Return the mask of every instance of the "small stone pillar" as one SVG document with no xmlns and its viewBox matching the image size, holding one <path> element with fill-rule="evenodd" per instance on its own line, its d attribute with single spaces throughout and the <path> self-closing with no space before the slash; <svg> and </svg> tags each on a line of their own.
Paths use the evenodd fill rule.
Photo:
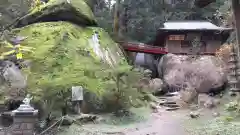
<svg viewBox="0 0 240 135">
<path fill-rule="evenodd" d="M 237 55 L 235 51 L 235 47 L 233 46 L 231 51 L 230 54 L 230 58 L 228 62 L 229 64 L 229 73 L 228 80 L 230 88 L 230 91 L 232 95 L 236 95 L 238 91 L 239 93 L 240 91 L 240 90 L 237 85 L 238 83 L 238 67 L 237 63 L 238 65 Z"/>
<path fill-rule="evenodd" d="M 21 104 L 19 108 L 13 111 L 12 110 L 13 122 L 11 133 L 12 131 L 11 135 L 34 135 L 34 129 L 37 118 L 38 112 L 38 110 L 36 110 L 33 108 L 28 104 Z"/>
</svg>

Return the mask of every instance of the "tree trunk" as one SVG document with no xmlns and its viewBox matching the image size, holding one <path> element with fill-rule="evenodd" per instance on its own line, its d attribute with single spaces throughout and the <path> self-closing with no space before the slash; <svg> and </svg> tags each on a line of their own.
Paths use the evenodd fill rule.
<svg viewBox="0 0 240 135">
<path fill-rule="evenodd" d="M 237 44 L 235 48 L 237 49 L 237 53 L 239 58 L 239 47 L 240 33 L 240 4 L 239 0 L 232 0 L 232 4 L 234 19 L 234 25 L 236 30 L 236 34 Z"/>
<path fill-rule="evenodd" d="M 119 32 L 119 19 L 120 11 L 119 10 L 120 0 L 116 0 L 115 6 L 114 10 L 115 8 L 114 13 L 114 22 L 113 26 L 114 24 L 113 29 L 114 35 L 115 35 L 117 39 L 119 35 L 118 36 Z"/>
</svg>

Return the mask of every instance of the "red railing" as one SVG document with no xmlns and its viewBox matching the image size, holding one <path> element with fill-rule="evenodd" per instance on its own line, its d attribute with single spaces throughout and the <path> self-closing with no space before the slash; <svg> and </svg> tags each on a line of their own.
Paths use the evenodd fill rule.
<svg viewBox="0 0 240 135">
<path fill-rule="evenodd" d="M 147 44 L 139 43 L 123 42 L 119 42 L 119 43 L 123 48 L 124 50 L 132 52 L 139 52 L 153 54 L 168 54 L 168 52 L 164 47 L 160 47 L 148 45 Z M 213 52 L 204 52 L 199 54 L 203 55 L 215 55 L 215 53 Z M 180 52 L 178 53 L 174 53 L 172 54 L 185 55 L 190 55 L 187 53 Z"/>
<path fill-rule="evenodd" d="M 128 43 L 120 43 L 120 44 L 123 48 L 124 49 L 127 51 L 136 52 L 148 53 L 153 54 L 166 54 L 168 53 L 164 47 L 160 47 L 154 46 L 149 45 L 140 43 L 132 43 L 126 42 Z"/>
</svg>

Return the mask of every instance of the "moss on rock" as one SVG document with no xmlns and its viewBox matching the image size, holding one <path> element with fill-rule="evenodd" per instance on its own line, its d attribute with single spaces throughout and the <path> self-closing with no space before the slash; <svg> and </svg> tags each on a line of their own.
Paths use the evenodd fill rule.
<svg viewBox="0 0 240 135">
<path fill-rule="evenodd" d="M 121 49 L 119 47 L 102 28 L 98 28 L 92 12 L 88 5 L 84 2 L 87 0 L 69 0 L 70 2 L 63 0 L 50 0 L 47 4 L 38 7 L 22 18 L 16 23 L 15 28 L 12 32 L 15 35 L 27 37 L 21 44 L 22 45 L 34 48 L 34 52 L 23 52 L 23 59 L 31 60 L 30 68 L 24 70 L 27 75 L 28 85 L 27 91 L 34 96 L 35 101 L 44 101 L 44 105 L 49 108 L 45 110 L 58 109 L 66 106 L 71 95 L 71 86 L 83 86 L 86 90 L 86 98 L 92 98 L 90 99 L 85 99 L 87 103 L 92 105 L 85 108 L 90 109 L 109 109 L 109 105 L 104 102 L 113 102 L 112 105 L 117 109 L 119 109 L 118 105 L 122 107 L 128 107 L 132 105 L 138 105 L 138 103 L 134 103 L 135 99 L 137 102 L 144 100 L 140 90 L 134 87 L 141 75 L 130 70 L 131 68 L 126 61 Z M 99 42 L 93 39 L 98 35 Z M 101 106 L 101 108 L 97 108 L 96 105 Z"/>
<path fill-rule="evenodd" d="M 18 28 L 21 27 L 31 24 L 39 22 L 43 22 L 60 21 L 68 21 L 75 24 L 80 25 L 95 26 L 97 25 L 93 13 L 88 5 L 85 1 L 85 0 L 70 0 L 69 4 L 67 0 L 50 0 L 49 2 L 34 9 L 28 14 L 20 19 L 20 20 L 13 26 Z"/>
<path fill-rule="evenodd" d="M 103 64 L 96 54 L 94 52 L 92 46 L 95 46 L 91 41 L 92 35 L 97 30 L 101 38 L 100 40 L 102 52 L 108 51 L 111 59 L 113 59 L 116 63 L 120 62 L 124 58 L 120 49 L 116 43 L 112 41 L 108 35 L 103 29 L 95 27 L 82 27 L 65 22 L 47 22 L 45 23 L 39 23 L 27 26 L 20 29 L 15 29 L 14 33 L 21 36 L 28 37 L 22 44 L 23 45 L 36 48 L 35 49 L 34 53 L 29 53 L 24 55 L 23 58 L 32 60 L 32 66 L 31 71 L 35 77 L 34 81 L 40 86 L 42 85 L 41 82 L 45 85 L 53 86 L 55 84 L 62 87 L 70 87 L 76 83 L 78 84 L 81 83 L 81 78 L 83 78 L 81 85 L 85 86 L 89 89 L 97 89 L 96 88 L 92 88 L 99 85 L 99 89 L 102 80 L 93 79 L 97 82 L 86 81 L 83 76 L 87 70 L 92 71 L 96 71 L 107 68 L 111 69 L 108 64 Z M 70 80 L 72 80 L 71 85 L 68 84 Z M 61 80 L 61 84 L 56 83 Z M 61 76 L 65 74 L 67 76 Z M 90 84 L 85 84 L 89 82 Z M 95 84 L 94 86 L 91 83 Z M 78 79 L 74 79 L 77 77 Z M 41 80 L 44 79 L 45 81 Z"/>
<path fill-rule="evenodd" d="M 121 92 L 124 96 L 124 103 L 128 102 L 127 100 L 132 101 L 140 97 L 137 90 L 132 90 L 133 83 L 130 84 L 128 79 L 127 84 L 121 85 L 121 89 L 118 88 L 116 81 L 118 75 L 125 71 L 127 75 L 131 68 L 126 61 L 120 48 L 109 36 L 103 29 L 96 27 L 83 27 L 67 22 L 45 22 L 41 23 L 37 23 L 13 30 L 13 33 L 20 36 L 27 37 L 22 43 L 22 45 L 35 48 L 33 53 L 29 52 L 23 54 L 23 58 L 26 59 L 31 60 L 31 68 L 24 71 L 28 76 L 28 92 L 34 95 L 36 100 L 40 100 L 47 99 L 54 100 L 54 106 L 59 108 L 59 106 L 64 105 L 64 102 L 69 99 L 71 93 L 70 90 L 72 86 L 82 86 L 93 95 L 94 99 L 84 99 L 90 104 L 102 104 L 102 98 L 105 98 L 107 93 L 112 92 L 111 97 L 114 98 L 115 94 Z M 98 32 L 100 39 L 100 51 L 104 57 L 100 58 L 94 50 L 95 43 L 93 42 L 92 37 L 94 32 Z M 90 107 L 87 104 L 88 112 L 92 110 L 106 109 L 106 107 L 98 108 Z M 134 79 L 131 81 L 137 82 L 137 78 L 127 78 L 130 79 Z M 121 100 L 121 95 L 115 99 L 117 100 Z"/>
</svg>

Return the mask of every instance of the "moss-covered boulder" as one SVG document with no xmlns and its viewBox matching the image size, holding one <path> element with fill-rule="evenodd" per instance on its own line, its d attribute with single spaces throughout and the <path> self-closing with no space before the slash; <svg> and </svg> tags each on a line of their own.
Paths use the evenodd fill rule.
<svg viewBox="0 0 240 135">
<path fill-rule="evenodd" d="M 120 49 L 116 43 L 112 41 L 108 34 L 102 29 L 97 27 L 83 27 L 73 24 L 66 22 L 47 22 L 43 23 L 37 23 L 12 31 L 17 35 L 28 38 L 22 42 L 22 45 L 32 47 L 34 48 L 34 53 L 27 53 L 23 54 L 23 58 L 32 60 L 31 71 L 35 77 L 34 81 L 40 86 L 42 85 L 40 80 L 44 79 L 45 81 L 41 82 L 46 86 L 48 85 L 50 86 L 57 85 L 63 87 L 71 87 L 75 83 L 79 85 L 81 78 L 84 83 L 80 84 L 88 86 L 88 89 L 97 89 L 90 87 L 95 87 L 90 83 L 97 84 L 96 85 L 102 81 L 101 79 L 95 80 L 100 82 L 91 82 L 91 80 L 86 81 L 85 75 L 84 75 L 87 70 L 92 71 L 97 71 L 102 69 L 111 68 L 111 66 L 116 66 L 121 60 L 125 60 Z M 98 49 L 92 39 L 95 32 L 97 32 L 100 37 L 100 45 Z M 66 84 L 72 79 L 71 85 Z M 62 79 L 61 84 L 56 83 Z M 36 78 L 38 73 L 40 78 Z M 89 85 L 85 83 L 89 83 Z"/>
<path fill-rule="evenodd" d="M 97 107 L 103 106 L 99 109 L 108 109 L 112 111 L 110 106 L 119 109 L 133 104 L 137 106 L 139 101 L 143 100 L 141 93 L 135 85 L 138 81 L 140 74 L 131 71 L 129 66 L 125 59 L 121 49 L 119 47 L 102 28 L 96 27 L 96 22 L 92 12 L 85 0 L 50 0 L 50 2 L 35 9 L 15 23 L 15 29 L 12 30 L 13 35 L 21 36 L 27 38 L 21 42 L 22 46 L 32 47 L 33 51 L 23 52 L 23 59 L 30 60 L 30 67 L 23 69 L 27 76 L 27 91 L 34 96 L 34 101 L 42 101 L 47 109 L 45 110 L 55 110 L 66 107 L 70 100 L 71 96 L 71 86 L 83 86 L 86 94 L 84 106 L 88 109 L 95 109 L 99 110 Z M 110 104 L 106 104 L 106 102 L 111 102 Z M 85 104 L 91 104 L 90 106 Z"/>
<path fill-rule="evenodd" d="M 54 88 L 58 87 L 63 88 L 70 88 L 73 84 L 82 85 L 91 90 L 95 89 L 101 90 L 102 79 L 96 79 L 97 77 L 91 73 L 94 71 L 99 71 L 117 66 L 120 61 L 125 60 L 119 47 L 109 36 L 104 30 L 95 26 L 96 24 L 93 13 L 89 7 L 89 0 L 50 0 L 49 2 L 34 9 L 15 23 L 15 29 L 11 31 L 16 35 L 23 37 L 28 37 L 20 44 L 22 45 L 35 48 L 34 53 L 24 53 L 24 59 L 28 59 L 32 60 L 30 72 L 28 80 L 33 82 L 29 83 L 29 87 L 32 88 L 31 84 L 38 85 L 38 87 L 44 86 L 46 88 Z M 92 76 L 93 79 L 88 78 L 84 78 L 84 76 Z"/>
<path fill-rule="evenodd" d="M 97 24 L 92 11 L 91 9 L 86 2 L 86 0 L 50 0 L 49 2 L 34 9 L 28 14 L 20 19 L 20 20 L 16 22 L 15 27 L 22 27 L 31 24 L 41 22 L 64 21 L 68 21 L 72 23 L 74 23 L 78 25 L 92 26 L 96 26 Z"/>
<path fill-rule="evenodd" d="M 109 36 L 103 29 L 96 27 L 84 27 L 69 23 L 70 22 L 62 22 L 51 22 L 37 23 L 26 26 L 25 27 L 13 30 L 13 33 L 20 36 L 27 37 L 22 43 L 22 45 L 32 47 L 34 48 L 34 53 L 24 53 L 22 58 L 32 60 L 30 69 L 25 71 L 28 75 L 28 91 L 41 100 L 42 98 L 51 99 L 53 95 L 65 94 L 67 93 L 66 97 L 59 97 L 55 103 L 63 104 L 63 99 L 67 99 L 69 97 L 71 87 L 75 85 L 79 86 L 80 85 L 84 87 L 84 88 L 101 97 L 101 94 L 105 93 L 107 88 L 109 88 L 109 84 L 115 80 L 111 76 L 112 70 L 125 70 L 124 66 L 128 67 L 123 55 L 119 47 Z M 97 32 L 100 38 L 100 45 L 97 49 L 93 39 L 95 31 Z"/>
</svg>

